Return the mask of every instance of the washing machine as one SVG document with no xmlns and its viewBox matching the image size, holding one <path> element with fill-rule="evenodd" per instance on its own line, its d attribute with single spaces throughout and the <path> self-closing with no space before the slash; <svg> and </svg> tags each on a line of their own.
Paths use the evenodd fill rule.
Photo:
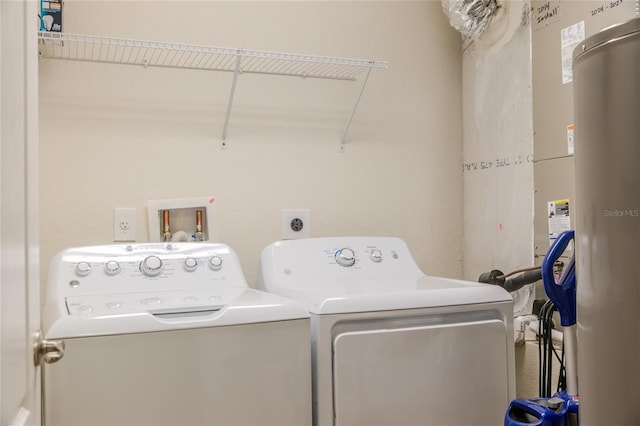
<svg viewBox="0 0 640 426">
<path fill-rule="evenodd" d="M 406 244 L 401 239 L 385 237 L 339 237 L 279 241 L 268 246 L 262 251 L 259 287 L 301 303 L 311 315 L 311 339 L 313 375 L 313 413 L 315 425 L 407 426 L 412 425 L 502 425 L 505 410 L 515 393 L 515 381 L 512 298 L 505 290 L 497 286 L 424 275 L 416 264 Z"/>
<path fill-rule="evenodd" d="M 248 288 L 235 252 L 227 245 L 206 243 L 143 243 L 72 248 L 61 252 L 51 261 L 43 320 L 46 340 L 64 342 L 64 354 L 60 360 L 42 368 L 44 425 L 243 425 L 311 425 L 310 321 L 308 313 L 297 304 L 278 296 Z"/>
</svg>

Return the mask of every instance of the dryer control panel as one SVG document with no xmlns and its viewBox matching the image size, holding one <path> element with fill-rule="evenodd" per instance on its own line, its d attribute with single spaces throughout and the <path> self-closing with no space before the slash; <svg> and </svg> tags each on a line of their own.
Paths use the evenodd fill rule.
<svg viewBox="0 0 640 426">
<path fill-rule="evenodd" d="M 373 282 L 394 282 L 396 286 L 405 282 L 415 287 L 416 280 L 423 275 L 414 260 L 409 249 L 404 241 L 398 238 L 384 237 L 332 237 L 279 241 L 268 246 L 262 253 L 261 288 L 265 288 L 265 281 L 298 287 L 312 288 L 317 287 L 325 288 L 332 285 L 366 285 L 370 287 Z"/>
</svg>

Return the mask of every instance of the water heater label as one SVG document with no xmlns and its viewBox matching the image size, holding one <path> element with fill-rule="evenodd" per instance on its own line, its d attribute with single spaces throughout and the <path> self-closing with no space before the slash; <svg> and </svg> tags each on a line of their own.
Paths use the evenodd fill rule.
<svg viewBox="0 0 640 426">
<path fill-rule="evenodd" d="M 585 24 L 583 20 L 577 23 L 561 30 L 561 51 L 562 73 L 562 83 L 564 84 L 572 82 L 572 54 L 575 46 L 585 39 Z"/>
<path fill-rule="evenodd" d="M 563 200 L 548 201 L 548 211 L 549 233 L 549 240 L 550 246 L 557 239 L 560 234 L 571 229 L 570 216 L 569 199 L 561 199 Z"/>
<path fill-rule="evenodd" d="M 567 128 L 567 142 L 568 154 L 573 156 L 574 152 L 574 125 L 568 125 Z"/>
</svg>

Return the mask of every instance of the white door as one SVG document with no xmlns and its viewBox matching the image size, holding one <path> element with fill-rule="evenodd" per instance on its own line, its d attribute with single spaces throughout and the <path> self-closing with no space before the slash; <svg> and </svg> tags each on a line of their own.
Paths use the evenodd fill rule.
<svg viewBox="0 0 640 426">
<path fill-rule="evenodd" d="M 37 76 L 37 0 L 0 0 L 0 425 L 37 425 L 41 423 L 40 410 L 39 368 L 34 365 L 33 349 L 34 337 L 39 327 L 38 199 L 37 170 L 38 131 L 37 120 L 38 85 Z"/>
</svg>

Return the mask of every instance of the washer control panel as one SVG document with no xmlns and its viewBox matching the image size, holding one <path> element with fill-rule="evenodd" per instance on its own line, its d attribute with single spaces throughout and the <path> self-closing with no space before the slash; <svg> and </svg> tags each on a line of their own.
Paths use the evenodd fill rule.
<svg viewBox="0 0 640 426">
<path fill-rule="evenodd" d="M 73 265 L 74 272 L 77 277 L 85 277 L 95 274 L 103 273 L 109 276 L 126 275 L 135 276 L 138 271 L 147 277 L 158 277 L 166 272 L 172 275 L 176 275 L 175 263 L 181 264 L 185 272 L 196 272 L 198 268 L 207 266 L 213 271 L 222 271 L 224 262 L 224 256 L 217 252 L 196 254 L 192 253 L 183 257 L 178 253 L 169 252 L 167 253 L 157 252 L 140 258 L 133 253 L 113 254 L 111 258 L 107 256 L 97 256 L 90 254 L 78 254 L 66 260 Z M 133 246 L 128 246 L 132 252 L 136 250 Z M 166 250 L 180 250 L 177 247 Z M 172 246 L 179 246 L 175 242 Z"/>
<path fill-rule="evenodd" d="M 166 312 L 187 307 L 207 309 L 224 303 L 232 294 L 227 289 L 247 289 L 248 287 L 235 252 L 227 245 L 210 243 L 140 243 L 134 244 L 81 247 L 64 250 L 54 257 L 50 265 L 47 296 L 49 302 L 66 304 L 66 310 L 71 315 L 96 315 L 120 312 L 160 311 Z"/>
</svg>

